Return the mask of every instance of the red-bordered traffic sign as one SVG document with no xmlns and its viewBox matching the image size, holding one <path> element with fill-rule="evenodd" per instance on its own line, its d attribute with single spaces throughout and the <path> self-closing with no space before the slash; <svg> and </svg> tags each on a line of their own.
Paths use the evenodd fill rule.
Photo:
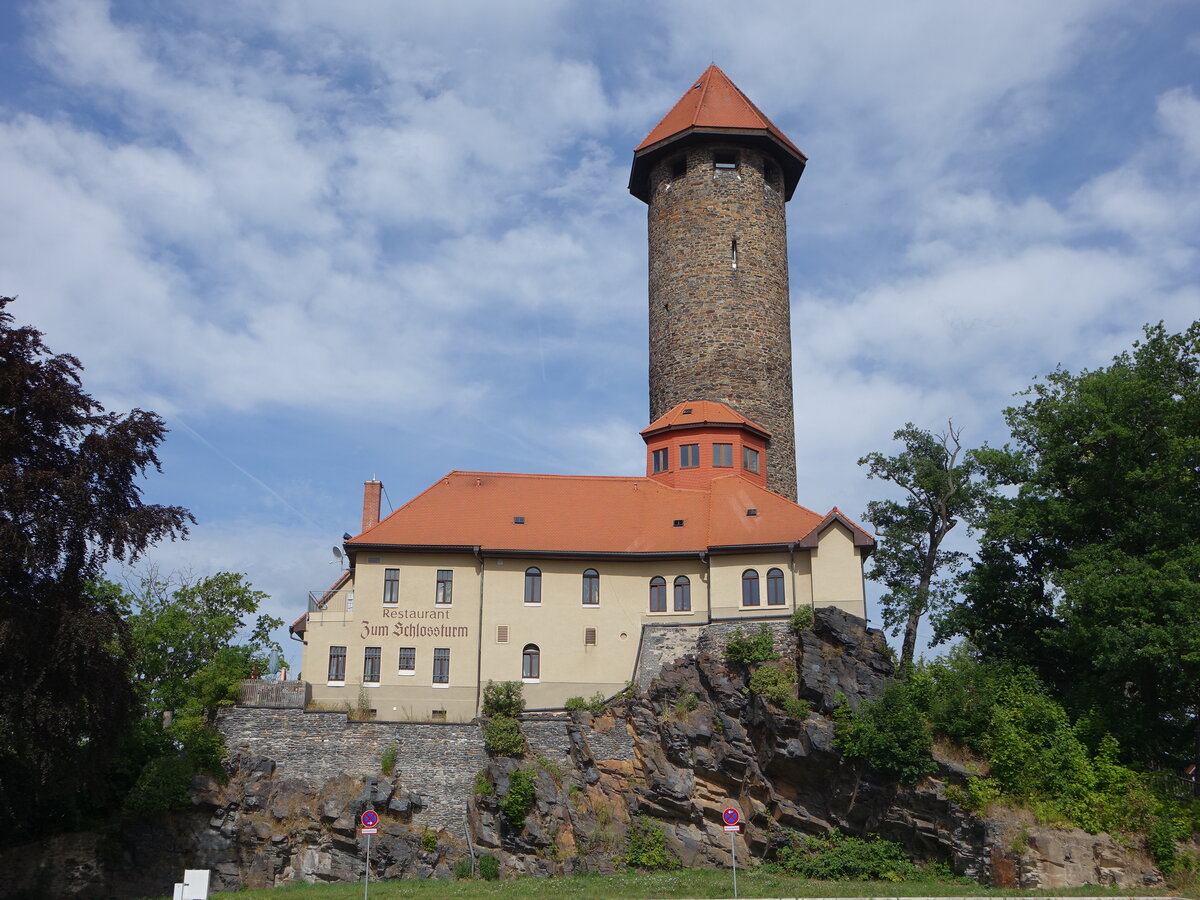
<svg viewBox="0 0 1200 900">
<path fill-rule="evenodd" d="M 729 826 L 734 826 L 738 824 L 740 820 L 740 814 L 737 809 L 733 807 L 724 809 L 722 816 L 724 823 Z"/>
<path fill-rule="evenodd" d="M 362 814 L 361 819 L 362 826 L 365 828 L 374 828 L 378 825 L 379 819 L 378 814 L 372 810 L 367 810 Z"/>
</svg>

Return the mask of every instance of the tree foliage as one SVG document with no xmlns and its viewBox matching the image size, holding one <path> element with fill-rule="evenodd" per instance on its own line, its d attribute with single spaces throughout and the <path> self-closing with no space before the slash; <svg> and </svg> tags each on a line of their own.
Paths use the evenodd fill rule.
<svg viewBox="0 0 1200 900">
<path fill-rule="evenodd" d="M 966 604 L 945 623 L 944 632 L 965 635 L 986 655 L 1032 663 L 1074 714 L 1087 720 L 1094 735 L 1112 732 L 1128 750 L 1148 763 L 1193 758 L 1200 737 L 1200 324 L 1194 323 L 1182 333 L 1170 334 L 1161 324 L 1146 327 L 1144 338 L 1105 368 L 1073 374 L 1060 369 L 1030 387 L 1023 404 L 1005 410 L 1014 443 L 977 454 L 992 479 L 1008 489 L 988 500 L 979 559 L 965 579 Z"/>
<path fill-rule="evenodd" d="M 909 423 L 892 435 L 904 449 L 892 457 L 875 451 L 857 461 L 868 468 L 868 477 L 892 482 L 904 491 L 904 499 L 871 501 L 864 516 L 881 540 L 873 555 L 868 577 L 882 583 L 886 589 L 880 600 L 884 624 L 891 629 L 903 629 L 901 671 L 908 671 L 912 666 L 920 621 L 929 612 L 947 609 L 957 591 L 953 576 L 965 561 L 965 554 L 943 548 L 943 541 L 962 519 L 973 523 L 987 490 L 972 450 L 962 451 L 960 432 L 949 423 L 945 432 L 936 436 Z"/>
<path fill-rule="evenodd" d="M 7 308 L 12 298 L 0 298 L 0 652 L 6 663 L 0 671 L 0 821 L 7 824 L 0 840 L 14 837 L 37 821 L 49 828 L 79 812 L 102 784 L 75 775 L 105 766 L 122 738 L 136 701 L 129 680 L 131 643 L 114 594 L 95 584 L 109 560 L 133 561 L 157 540 L 184 536 L 191 517 L 183 508 L 143 503 L 139 481 L 148 469 L 159 469 L 156 451 L 166 432 L 162 419 L 150 412 L 110 413 L 83 390 L 77 357 L 51 354 L 37 329 L 16 326 Z"/>
</svg>

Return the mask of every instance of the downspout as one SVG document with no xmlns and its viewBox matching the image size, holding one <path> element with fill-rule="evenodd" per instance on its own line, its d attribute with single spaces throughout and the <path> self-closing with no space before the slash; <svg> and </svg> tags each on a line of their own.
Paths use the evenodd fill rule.
<svg viewBox="0 0 1200 900">
<path fill-rule="evenodd" d="M 483 617 L 485 565 L 480 546 L 476 545 L 473 549 L 474 554 L 478 562 L 479 568 L 479 609 L 477 639 L 477 663 L 476 686 L 476 716 L 479 715 L 481 700 L 482 668 Z"/>
<path fill-rule="evenodd" d="M 712 595 L 711 572 L 711 559 L 706 551 L 701 551 L 699 554 L 700 561 L 705 564 L 707 568 L 705 580 L 706 586 L 706 614 L 707 624 L 712 624 Z"/>
<path fill-rule="evenodd" d="M 797 608 L 796 583 L 795 562 L 794 552 L 797 545 L 796 541 L 789 544 L 789 568 L 791 579 L 792 608 L 794 613 Z"/>
<path fill-rule="evenodd" d="M 297 638 L 294 630 L 294 626 L 289 625 L 288 630 L 290 639 L 295 640 L 301 643 L 302 645 L 307 646 L 307 641 L 301 638 Z"/>
</svg>

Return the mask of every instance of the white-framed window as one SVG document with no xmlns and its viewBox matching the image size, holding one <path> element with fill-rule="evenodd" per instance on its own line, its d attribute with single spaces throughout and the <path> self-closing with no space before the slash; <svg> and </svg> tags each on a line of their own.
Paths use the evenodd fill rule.
<svg viewBox="0 0 1200 900">
<path fill-rule="evenodd" d="M 526 571 L 525 575 L 524 590 L 524 603 L 528 605 L 537 605 L 541 603 L 541 571 L 536 567 L 529 567 Z"/>
<path fill-rule="evenodd" d="M 365 647 L 364 654 L 363 685 L 377 685 L 380 683 L 381 661 L 381 647 Z"/>
<path fill-rule="evenodd" d="M 416 667 L 416 647 L 399 647 L 398 668 L 400 675 L 409 676 L 415 675 Z"/>
<path fill-rule="evenodd" d="M 435 595 L 435 603 L 438 605 L 450 605 L 452 602 L 452 586 L 453 574 L 452 570 L 437 570 L 437 577 Z"/>
<path fill-rule="evenodd" d="M 582 578 L 582 604 L 589 606 L 599 606 L 600 602 L 600 576 L 597 570 L 590 568 L 584 571 Z"/>
<path fill-rule="evenodd" d="M 329 684 L 337 686 L 345 684 L 346 658 L 346 646 L 330 646 L 329 651 L 328 676 L 327 680 Z"/>
</svg>

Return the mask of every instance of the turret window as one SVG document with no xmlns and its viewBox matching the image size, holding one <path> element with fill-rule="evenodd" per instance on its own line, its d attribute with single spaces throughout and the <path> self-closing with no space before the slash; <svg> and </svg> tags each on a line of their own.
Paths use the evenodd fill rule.
<svg viewBox="0 0 1200 900">
<path fill-rule="evenodd" d="M 667 611 L 666 598 L 666 584 L 665 579 L 659 576 L 656 576 L 651 579 L 649 589 L 649 609 L 650 613 Z"/>
<path fill-rule="evenodd" d="M 743 447 L 743 468 L 748 471 L 756 474 L 760 472 L 760 455 L 758 450 L 747 447 Z"/>
<path fill-rule="evenodd" d="M 685 444 L 680 447 L 680 468 L 691 468 L 699 466 L 699 444 Z"/>
<path fill-rule="evenodd" d="M 669 467 L 669 448 L 661 448 L 653 451 L 652 457 L 653 463 L 653 472 L 656 473 L 667 471 Z"/>
<path fill-rule="evenodd" d="M 724 443 L 714 443 L 712 448 L 713 450 L 713 467 L 732 467 L 732 444 Z"/>
<path fill-rule="evenodd" d="M 737 155 L 735 151 L 719 151 L 714 152 L 713 161 L 714 159 L 714 168 L 721 169 L 737 169 Z"/>
<path fill-rule="evenodd" d="M 759 582 L 759 576 L 756 570 L 752 569 L 748 569 L 743 572 L 742 579 L 742 605 L 745 607 L 757 607 L 760 605 Z"/>
<path fill-rule="evenodd" d="M 771 606 L 782 606 L 786 604 L 784 580 L 784 575 L 781 569 L 777 568 L 771 568 L 767 575 L 767 590 L 768 596 L 767 603 Z"/>
</svg>

